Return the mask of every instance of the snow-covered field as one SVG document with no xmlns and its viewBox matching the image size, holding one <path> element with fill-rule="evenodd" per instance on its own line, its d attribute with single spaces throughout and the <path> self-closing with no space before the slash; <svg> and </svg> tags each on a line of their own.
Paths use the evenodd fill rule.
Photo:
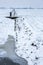
<svg viewBox="0 0 43 65">
<path fill-rule="evenodd" d="M 16 44 L 16 48 L 17 46 L 16 51 L 16 52 L 20 57 L 24 58 L 28 61 L 28 65 L 43 65 L 43 9 L 16 9 L 17 15 L 18 16 L 21 18 L 17 19 L 17 41 L 18 40 Z M 4 44 L 7 39 L 8 35 L 10 35 L 14 36 L 15 39 L 16 37 L 15 38 L 14 24 L 14 20 L 11 20 L 6 18 L 4 18 L 10 14 L 8 13 L 12 10 L 8 9 L 0 9 L 0 44 Z M 1 55 L 1 50 L 0 53 Z M 4 52 L 3 51 L 3 53 L 4 53 Z"/>
</svg>

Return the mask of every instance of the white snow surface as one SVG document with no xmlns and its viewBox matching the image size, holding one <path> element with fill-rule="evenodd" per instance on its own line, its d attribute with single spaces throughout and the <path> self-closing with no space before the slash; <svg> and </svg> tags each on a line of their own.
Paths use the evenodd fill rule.
<svg viewBox="0 0 43 65">
<path fill-rule="evenodd" d="M 17 15 L 18 16 L 21 18 L 17 19 L 18 22 L 16 23 L 18 24 L 17 29 L 17 33 L 18 37 L 17 37 L 18 40 L 16 44 L 17 49 L 16 47 L 16 52 L 20 57 L 24 58 L 28 61 L 28 65 L 43 65 L 43 9 L 16 9 Z M 6 18 L 4 18 L 10 14 L 8 13 L 12 10 L 8 9 L 3 9 L 5 10 L 0 10 L 0 44 L 4 44 L 7 39 L 8 35 L 10 35 L 14 36 L 15 39 L 16 37 L 15 38 L 14 24 L 14 20 L 11 20 Z M 33 46 L 30 44 L 35 43 L 33 44 L 37 46 Z M 20 27 L 20 31 L 19 32 L 18 25 Z M 3 54 L 5 52 L 4 50 Z M 38 57 L 38 59 L 35 58 Z M 1 55 L 1 51 L 0 53 Z"/>
</svg>

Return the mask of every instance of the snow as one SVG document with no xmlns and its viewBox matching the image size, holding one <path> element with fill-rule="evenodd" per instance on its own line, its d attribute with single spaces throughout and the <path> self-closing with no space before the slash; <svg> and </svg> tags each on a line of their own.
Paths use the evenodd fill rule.
<svg viewBox="0 0 43 65">
<path fill-rule="evenodd" d="M 17 36 L 18 42 L 17 40 L 16 47 L 17 47 L 16 50 L 17 55 L 21 57 L 26 59 L 27 60 L 29 65 L 43 65 L 43 9 L 16 9 L 17 15 L 18 16 L 20 16 L 20 18 L 16 20 L 18 21 L 17 24 L 17 32 L 18 38 Z M 4 18 L 10 14 L 8 13 L 12 10 L 8 9 L 4 9 L 6 10 L 0 10 L 0 44 L 4 44 L 8 36 L 8 35 L 12 35 L 15 37 L 13 38 L 17 38 L 15 36 L 14 25 L 14 21 L 9 19 Z M 34 58 L 39 57 L 39 59 L 37 60 Z M 32 44 L 33 42 L 35 46 L 30 45 Z M 19 30 L 19 28 L 20 28 L 20 29 Z"/>
</svg>

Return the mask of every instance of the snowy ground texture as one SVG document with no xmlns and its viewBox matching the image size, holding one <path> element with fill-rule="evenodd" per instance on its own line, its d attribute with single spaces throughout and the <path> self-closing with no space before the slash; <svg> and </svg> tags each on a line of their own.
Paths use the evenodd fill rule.
<svg viewBox="0 0 43 65">
<path fill-rule="evenodd" d="M 19 56 L 26 59 L 28 61 L 28 65 L 43 65 L 43 9 L 16 9 L 17 15 L 18 16 L 21 18 L 17 19 L 17 36 L 16 48 L 16 52 L 18 55 Z M 10 35 L 14 36 L 15 39 L 16 37 L 15 36 L 14 25 L 14 21 L 9 19 L 6 19 L 5 16 L 8 16 L 10 11 L 12 10 L 9 9 L 4 9 L 0 10 L 0 44 L 4 44 L 7 39 L 8 35 Z M 2 53 L 1 54 L 1 49 L 0 51 L 0 55 L 3 55 L 5 51 Z"/>
</svg>

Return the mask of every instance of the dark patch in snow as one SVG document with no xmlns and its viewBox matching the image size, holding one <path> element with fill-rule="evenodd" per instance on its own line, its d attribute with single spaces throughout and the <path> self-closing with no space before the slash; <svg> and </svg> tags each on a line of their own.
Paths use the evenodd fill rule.
<svg viewBox="0 0 43 65">
<path fill-rule="evenodd" d="M 10 59 L 7 57 L 0 57 L 0 65 L 21 65 L 19 63 L 15 62 L 14 62 Z"/>
</svg>

